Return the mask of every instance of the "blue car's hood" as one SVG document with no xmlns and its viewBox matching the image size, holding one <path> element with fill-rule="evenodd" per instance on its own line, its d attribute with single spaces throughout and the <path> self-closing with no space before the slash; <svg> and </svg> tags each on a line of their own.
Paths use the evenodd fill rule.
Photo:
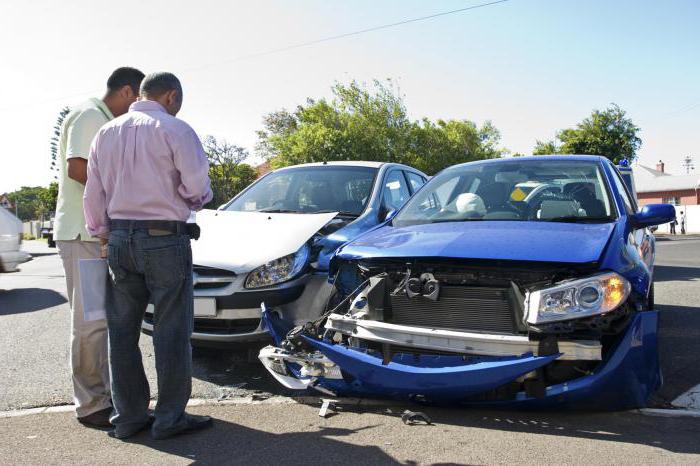
<svg viewBox="0 0 700 466">
<path fill-rule="evenodd" d="M 478 221 L 474 222 L 458 222 L 427 224 L 398 228 L 390 226 L 383 227 L 364 235 L 340 249 L 337 256 L 346 259 L 393 257 L 434 257 L 472 259 L 583 263 L 598 261 L 614 228 L 614 223 L 598 224 L 584 224 L 545 222 Z"/>
</svg>

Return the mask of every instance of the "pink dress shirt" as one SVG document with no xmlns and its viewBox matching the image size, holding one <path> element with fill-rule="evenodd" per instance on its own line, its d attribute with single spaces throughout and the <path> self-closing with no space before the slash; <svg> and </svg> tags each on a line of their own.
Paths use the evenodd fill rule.
<svg viewBox="0 0 700 466">
<path fill-rule="evenodd" d="M 169 220 L 186 221 L 192 210 L 198 210 L 213 198 L 208 175 L 208 161 L 197 135 L 187 123 L 168 114 L 160 104 L 154 101 L 144 100 L 133 103 L 128 113 L 102 126 L 92 142 L 88 160 L 88 177 L 84 195 L 84 210 L 88 233 L 94 236 L 103 236 L 109 232 L 109 219 L 148 220 Z"/>
</svg>

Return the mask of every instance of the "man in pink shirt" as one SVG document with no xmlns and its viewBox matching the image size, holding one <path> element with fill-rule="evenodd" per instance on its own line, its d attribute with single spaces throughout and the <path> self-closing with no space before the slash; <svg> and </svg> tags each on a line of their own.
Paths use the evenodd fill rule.
<svg viewBox="0 0 700 466">
<path fill-rule="evenodd" d="M 154 73 L 144 78 L 140 90 L 141 100 L 131 105 L 128 113 L 103 126 L 93 141 L 88 162 L 88 176 L 84 198 L 84 207 L 88 233 L 103 239 L 110 270 L 111 284 L 107 301 L 107 318 L 114 413 L 111 419 L 114 429 L 109 435 L 119 438 L 128 438 L 149 427 L 154 438 L 160 439 L 213 425 L 210 418 L 184 413 L 191 391 L 191 351 L 190 340 L 193 324 L 193 296 L 190 236 L 197 237 L 190 225 L 185 223 L 192 210 L 199 210 L 212 199 L 207 159 L 197 135 L 189 125 L 175 116 L 181 108 L 183 94 L 179 80 L 172 73 Z M 153 420 L 148 413 L 150 394 L 138 344 L 142 318 L 149 302 L 154 304 L 154 330 L 153 335 L 158 381 L 158 399 Z"/>
</svg>

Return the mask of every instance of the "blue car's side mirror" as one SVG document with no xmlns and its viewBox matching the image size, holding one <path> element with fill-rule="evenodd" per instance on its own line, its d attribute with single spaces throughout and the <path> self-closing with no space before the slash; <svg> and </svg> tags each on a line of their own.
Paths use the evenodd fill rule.
<svg viewBox="0 0 700 466">
<path fill-rule="evenodd" d="M 669 204 L 650 204 L 642 207 L 637 214 L 632 216 L 632 220 L 635 226 L 640 228 L 653 226 L 671 222 L 676 218 L 676 214 L 674 206 Z"/>
</svg>

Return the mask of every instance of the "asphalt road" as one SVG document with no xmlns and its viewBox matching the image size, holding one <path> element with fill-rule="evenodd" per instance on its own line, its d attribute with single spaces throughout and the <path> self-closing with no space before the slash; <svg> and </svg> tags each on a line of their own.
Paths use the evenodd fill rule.
<svg viewBox="0 0 700 466">
<path fill-rule="evenodd" d="M 69 311 L 65 296 L 65 284 L 60 261 L 55 249 L 49 249 L 43 242 L 26 242 L 24 248 L 34 256 L 33 260 L 23 265 L 18 273 L 0 275 L 0 403 L 0 411 L 14 409 L 71 403 L 68 350 L 69 326 Z M 656 286 L 656 303 L 660 312 L 660 356 L 666 384 L 659 394 L 658 407 L 663 406 L 693 386 L 700 384 L 700 366 L 697 362 L 700 348 L 700 237 L 675 238 L 659 238 L 657 245 Z M 255 357 L 256 351 L 208 350 L 196 350 L 194 356 L 193 397 L 223 400 L 258 393 L 262 395 L 286 393 L 261 366 Z M 152 389 L 156 390 L 153 346 L 150 337 L 142 335 L 141 346 Z"/>
<path fill-rule="evenodd" d="M 510 413 L 474 410 L 425 409 L 434 425 L 404 425 L 400 418 L 403 407 L 350 407 L 327 419 L 318 417 L 318 407 L 295 404 L 260 404 L 237 406 L 211 406 L 191 408 L 194 413 L 211 415 L 214 419 L 214 429 L 163 441 L 153 441 L 145 432 L 126 442 L 111 439 L 101 432 L 83 428 L 71 419 L 71 413 L 43 414 L 17 418 L 0 419 L 0 454 L 3 464 L 156 464 L 171 465 L 268 464 L 371 465 L 378 464 L 405 465 L 428 464 L 611 464 L 698 464 L 700 419 L 675 419 L 643 416 L 635 413 Z"/>
<path fill-rule="evenodd" d="M 579 464 L 584 461 L 605 464 L 642 463 L 678 463 L 697 464 L 700 458 L 700 419 L 650 417 L 635 413 L 527 413 L 423 408 L 436 425 L 428 426 L 405 426 L 400 419 L 401 410 L 415 406 L 380 407 L 371 405 L 347 406 L 328 420 L 317 417 L 318 405 L 276 404 L 228 405 L 258 393 L 259 398 L 285 393 L 255 361 L 249 363 L 246 351 L 196 350 L 194 360 L 193 397 L 229 401 L 190 409 L 216 418 L 213 431 L 157 443 L 143 433 L 130 442 L 118 442 L 99 432 L 79 427 L 72 419 L 73 413 L 43 414 L 6 418 L 0 412 L 0 456 L 5 464 L 122 464 L 125 458 L 137 458 L 141 464 L 275 464 L 284 463 L 445 464 L 526 463 Z M 0 275 L 0 411 L 71 403 L 71 391 L 68 360 L 69 312 L 64 293 L 64 279 L 58 256 L 41 242 L 28 242 L 24 247 L 35 256 L 19 273 Z M 700 382 L 700 285 L 700 237 L 659 239 L 656 275 L 656 303 L 661 313 L 659 343 L 665 383 L 656 403 L 661 407 Z M 151 338 L 143 335 L 141 345 L 152 389 L 156 388 Z"/>
</svg>

